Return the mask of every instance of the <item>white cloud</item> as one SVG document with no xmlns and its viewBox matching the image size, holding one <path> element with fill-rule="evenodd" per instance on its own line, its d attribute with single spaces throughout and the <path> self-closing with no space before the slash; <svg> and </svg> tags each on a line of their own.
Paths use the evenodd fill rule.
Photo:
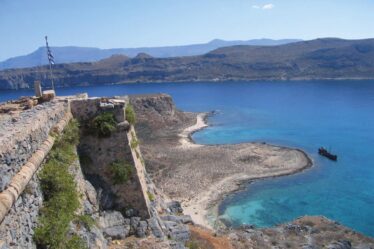
<svg viewBox="0 0 374 249">
<path fill-rule="evenodd" d="M 274 5 L 270 3 L 271 4 L 267 4 L 263 5 L 262 9 L 266 10 L 271 9 L 273 9 L 275 6 Z"/>
<path fill-rule="evenodd" d="M 269 4 L 259 5 L 253 5 L 252 8 L 256 9 L 269 10 L 274 8 L 275 6 L 274 4 L 270 3 Z"/>
</svg>

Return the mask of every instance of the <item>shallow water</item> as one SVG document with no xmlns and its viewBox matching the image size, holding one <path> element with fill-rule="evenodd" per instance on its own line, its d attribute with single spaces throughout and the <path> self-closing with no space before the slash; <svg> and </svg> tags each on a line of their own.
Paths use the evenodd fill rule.
<svg viewBox="0 0 374 249">
<path fill-rule="evenodd" d="M 264 141 L 275 144 L 301 148 L 311 156 L 315 164 L 313 168 L 296 175 L 258 181 L 249 185 L 247 189 L 228 197 L 220 206 L 220 215 L 236 226 L 245 223 L 265 227 L 289 221 L 303 215 L 324 215 L 373 237 L 374 234 L 374 81 L 315 81 L 313 82 L 252 82 L 212 83 L 172 83 L 123 85 L 92 87 L 82 87 L 57 89 L 58 95 L 63 95 L 87 92 L 92 96 L 106 96 L 145 93 L 163 92 L 171 94 L 180 109 L 188 111 L 205 111 L 218 110 L 218 114 L 209 119 L 210 127 L 194 134 L 193 138 L 199 143 L 212 144 L 235 143 L 253 141 Z M 325 146 L 338 155 L 338 163 L 319 157 L 316 152 L 319 146 Z M 0 91 L 0 101 L 31 94 L 31 91 Z"/>
</svg>

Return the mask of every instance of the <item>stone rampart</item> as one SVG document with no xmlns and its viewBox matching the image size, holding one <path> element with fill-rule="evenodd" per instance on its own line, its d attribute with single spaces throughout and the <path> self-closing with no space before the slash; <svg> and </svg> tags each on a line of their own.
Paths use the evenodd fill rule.
<svg viewBox="0 0 374 249">
<path fill-rule="evenodd" d="M 50 129 L 60 121 L 64 116 L 68 109 L 68 103 L 57 101 L 44 103 L 28 110 L 12 115 L 2 115 L 0 122 L 0 192 L 4 191 L 12 178 L 42 144 L 48 137 Z"/>
<path fill-rule="evenodd" d="M 134 165 L 138 163 L 134 158 L 131 148 L 128 133 L 131 126 L 126 120 L 125 114 L 125 110 L 127 99 L 115 99 L 94 98 L 90 99 L 71 101 L 71 111 L 73 115 L 81 124 L 82 134 L 78 150 L 81 158 L 81 164 L 83 172 L 99 193 L 99 200 L 102 210 L 116 210 L 124 213 L 129 212 L 145 219 L 150 217 L 149 210 L 148 199 L 145 188 L 144 179 L 144 172 Z M 92 133 L 90 126 L 93 119 L 104 112 L 109 112 L 113 113 L 117 123 L 116 129 L 110 136 L 102 137 Z M 115 183 L 111 169 L 111 165 L 115 162 L 121 162 L 131 166 L 131 174 L 126 182 L 122 183 Z"/>
<path fill-rule="evenodd" d="M 55 138 L 49 135 L 52 130 L 56 133 L 60 133 L 71 118 L 68 102 L 62 101 L 53 101 L 35 107 L 29 110 L 7 116 L 3 114 L 1 123 L 0 148 L 1 162 L 0 169 L 2 173 L 1 177 L 0 208 L 0 242 L 11 248 L 34 248 L 35 246 L 32 239 L 33 231 L 37 224 L 37 219 L 43 200 L 39 182 L 36 173 L 53 145 Z"/>
</svg>

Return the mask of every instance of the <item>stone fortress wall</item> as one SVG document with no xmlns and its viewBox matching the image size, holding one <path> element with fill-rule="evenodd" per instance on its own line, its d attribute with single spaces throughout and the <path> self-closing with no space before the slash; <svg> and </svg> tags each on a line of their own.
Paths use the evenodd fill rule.
<svg viewBox="0 0 374 249">
<path fill-rule="evenodd" d="M 75 100 L 71 101 L 71 111 L 73 115 L 83 126 L 88 125 L 92 119 L 105 112 L 112 112 L 117 122 L 117 129 L 109 137 L 99 137 L 84 131 L 84 127 L 80 140 L 80 144 L 78 148 L 79 153 L 84 156 L 87 160 L 82 160 L 81 165 L 83 172 L 98 192 L 100 192 L 99 200 L 103 210 L 121 210 L 133 212 L 137 216 L 146 219 L 150 218 L 147 191 L 147 185 L 144 183 L 145 173 L 144 167 L 135 167 L 137 161 L 135 150 L 130 145 L 130 140 L 128 136 L 131 129 L 130 125 L 126 120 L 125 112 L 126 104 L 126 99 L 108 99 L 93 98 L 84 100 Z M 126 183 L 120 184 L 115 184 L 112 179 L 110 171 L 110 164 L 116 161 L 121 162 L 125 162 L 133 167 L 131 177 Z M 140 155 L 140 150 L 137 154 Z"/>
<path fill-rule="evenodd" d="M 103 111 L 110 110 L 114 112 L 119 128 L 117 132 L 105 141 L 93 141 L 93 138 L 83 139 L 83 143 L 92 142 L 91 149 L 97 149 L 92 155 L 96 152 L 95 162 L 98 167 L 97 172 L 108 165 L 102 162 L 121 158 L 132 163 L 134 168 L 130 183 L 122 186 L 115 186 L 108 182 L 103 186 L 109 186 L 117 204 L 110 208 L 124 208 L 126 204 L 131 203 L 131 207 L 135 210 L 140 219 L 150 219 L 150 207 L 144 166 L 140 164 L 139 158 L 133 158 L 133 156 L 139 155 L 140 151 L 135 152 L 130 145 L 130 138 L 135 132 L 125 119 L 125 100 L 105 100 L 103 103 L 101 98 L 88 99 L 87 96 L 81 97 L 56 98 L 52 101 L 37 105 L 31 109 L 1 116 L 0 123 L 0 242 L 0 248 L 35 248 L 32 237 L 36 226 L 40 208 L 43 204 L 43 197 L 40 187 L 38 178 L 36 173 L 42 168 L 43 163 L 54 143 L 54 138 L 50 135 L 51 131 L 60 133 L 72 117 L 76 118 L 83 122 Z M 104 226 L 109 224 L 104 211 L 103 222 Z M 98 149 L 102 149 L 102 153 L 96 153 Z M 103 246 L 99 248 L 107 248 Z"/>
<path fill-rule="evenodd" d="M 36 226 L 38 213 L 43 201 L 42 195 L 38 179 L 35 173 L 50 150 L 54 142 L 54 138 L 48 135 L 53 128 L 61 131 L 70 118 L 68 110 L 68 103 L 64 101 L 55 101 L 39 105 L 31 109 L 10 115 L 3 115 L 0 126 L 0 202 L 0 245 L 12 246 L 16 248 L 31 248 L 33 243 L 32 240 L 33 230 Z"/>
</svg>

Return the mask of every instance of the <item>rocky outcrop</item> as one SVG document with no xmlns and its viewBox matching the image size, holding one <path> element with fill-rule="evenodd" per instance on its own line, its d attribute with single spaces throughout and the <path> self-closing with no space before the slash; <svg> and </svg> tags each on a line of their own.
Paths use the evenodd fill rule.
<svg viewBox="0 0 374 249">
<path fill-rule="evenodd" d="M 80 197 L 80 207 L 78 211 L 77 210 L 77 215 L 81 215 L 90 217 L 94 222 L 88 228 L 86 225 L 79 222 L 71 223 L 70 230 L 71 234 L 77 234 L 81 238 L 82 238 L 87 247 L 91 249 L 107 249 L 108 241 L 105 237 L 104 230 L 99 226 L 99 221 L 102 215 L 99 211 L 99 204 L 97 200 L 97 193 L 91 183 L 84 178 L 81 168 L 79 160 L 75 160 L 69 168 L 69 172 L 73 175 L 76 183 L 77 191 Z"/>
<path fill-rule="evenodd" d="M 125 219 L 121 213 L 117 211 L 103 211 L 99 219 L 99 226 L 102 230 L 104 234 L 106 237 L 110 237 L 112 239 L 123 239 L 127 237 L 130 233 L 130 219 Z"/>
<path fill-rule="evenodd" d="M 306 216 L 297 219 L 290 223 L 277 226 L 273 228 L 259 229 L 249 226 L 245 226 L 237 230 L 228 231 L 229 237 L 234 248 L 238 249 L 251 248 L 257 249 L 264 248 L 299 248 L 306 249 L 329 248 L 329 249 L 374 248 L 374 240 L 356 232 L 324 217 L 320 216 Z"/>
<path fill-rule="evenodd" d="M 147 95 L 130 95 L 130 101 L 135 111 L 138 121 L 135 126 L 139 137 L 141 141 L 147 141 L 147 143 L 154 143 L 156 144 L 160 142 L 160 138 L 170 141 L 176 140 L 176 135 L 186 127 L 190 126 L 196 122 L 196 114 L 181 112 L 176 107 L 171 96 L 166 94 L 151 94 Z"/>
</svg>

